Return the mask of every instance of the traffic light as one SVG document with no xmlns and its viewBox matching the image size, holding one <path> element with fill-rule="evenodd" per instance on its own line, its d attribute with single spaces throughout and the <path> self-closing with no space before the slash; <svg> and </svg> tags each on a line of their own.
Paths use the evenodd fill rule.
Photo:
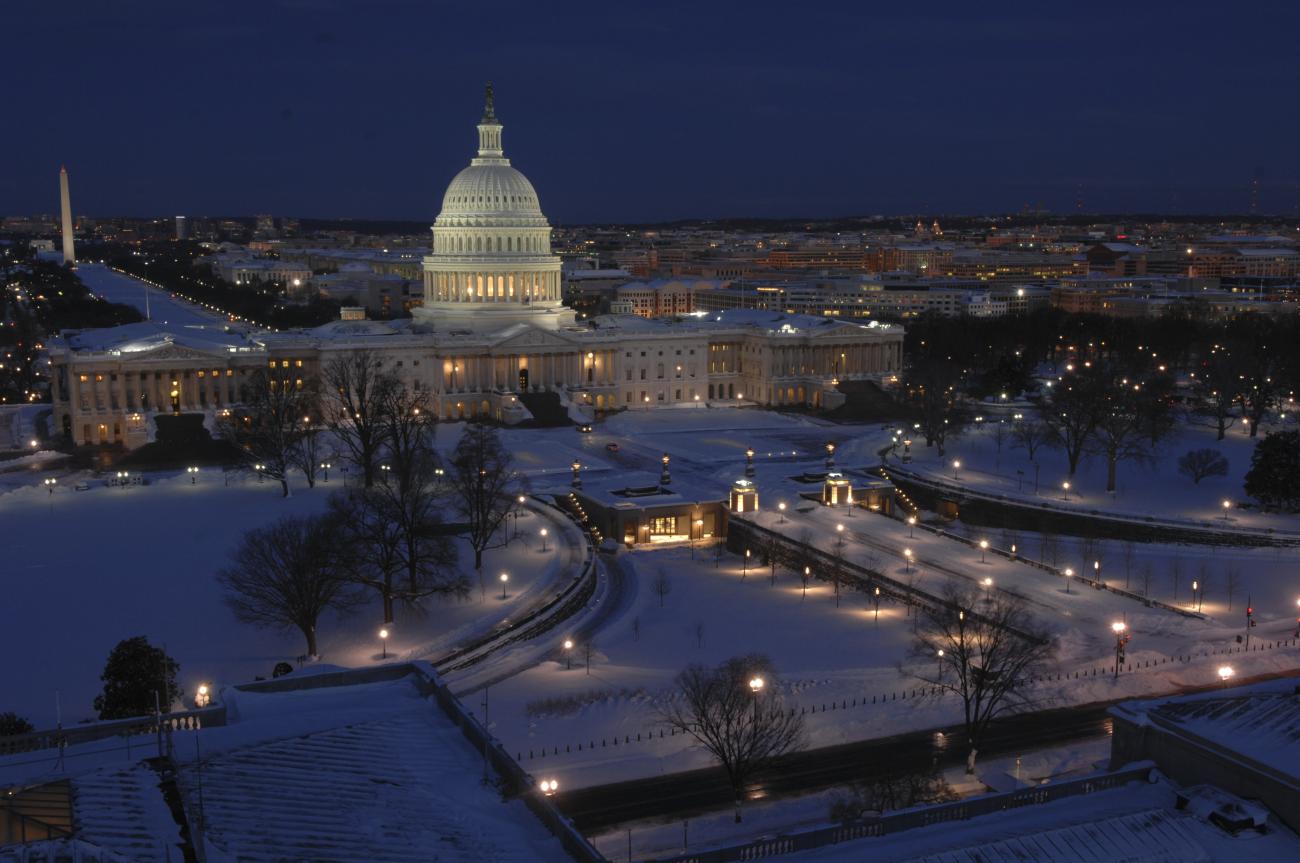
<svg viewBox="0 0 1300 863">
<path fill-rule="evenodd" d="M 1246 610 L 1246 615 L 1248 623 L 1248 627 L 1256 627 L 1256 622 L 1253 618 L 1253 607 L 1248 606 Z"/>
</svg>

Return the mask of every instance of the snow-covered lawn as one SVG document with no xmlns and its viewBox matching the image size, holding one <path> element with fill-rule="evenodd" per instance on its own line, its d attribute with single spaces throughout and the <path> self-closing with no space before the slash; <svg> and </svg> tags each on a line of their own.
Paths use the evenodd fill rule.
<svg viewBox="0 0 1300 863">
<path fill-rule="evenodd" d="M 1114 494 L 1105 492 L 1107 468 L 1105 457 L 1085 456 L 1074 478 L 1068 476 L 1068 464 L 1063 451 L 1044 446 L 1036 452 L 1037 470 L 1024 450 L 1012 447 L 1010 419 L 1001 424 L 1006 435 L 999 452 L 996 432 L 997 420 L 992 417 L 949 442 L 942 458 L 935 447 L 925 448 L 923 436 L 913 438 L 911 468 L 949 482 L 955 481 L 973 489 L 1000 495 L 1018 495 L 1063 507 L 1129 513 L 1224 524 L 1223 500 L 1234 503 L 1226 523 L 1231 526 L 1267 527 L 1300 532 L 1300 517 L 1239 509 L 1236 504 L 1249 502 L 1242 487 L 1255 445 L 1268 431 L 1294 427 L 1294 421 L 1260 427 L 1259 438 L 1251 438 L 1242 424 L 1230 428 L 1224 440 L 1217 442 L 1215 430 L 1183 417 L 1172 434 L 1161 443 L 1151 463 L 1121 462 L 1117 469 L 1117 488 Z M 1207 478 L 1196 484 L 1178 472 L 1178 458 L 1191 449 L 1215 449 L 1228 460 L 1228 475 Z M 888 434 L 880 438 L 881 447 L 890 441 Z M 1063 484 L 1069 480 L 1068 500 Z"/>
<path fill-rule="evenodd" d="M 299 633 L 262 631 L 237 622 L 225 606 L 215 577 L 244 532 L 287 514 L 303 515 L 323 510 L 330 492 L 341 487 L 337 477 L 311 491 L 299 483 L 290 499 L 281 498 L 277 484 L 233 475 L 227 487 L 217 472 L 209 472 L 192 485 L 186 475 L 153 475 L 150 486 L 109 488 L 92 479 L 90 491 L 73 491 L 77 477 L 65 477 L 51 497 L 44 487 L 30 485 L 0 495 L 0 524 L 4 524 L 4 590 L 0 648 L 9 658 L 0 709 L 19 712 L 40 727 L 53 724 L 58 691 L 65 723 L 93 717 L 92 697 L 100 691 L 98 676 L 110 649 L 123 638 L 144 634 L 180 662 L 182 688 L 191 694 L 200 681 L 240 682 L 269 674 L 277 661 L 292 661 L 305 650 Z M 468 600 L 433 601 L 427 614 L 400 613 L 388 643 L 389 659 L 437 657 L 459 640 L 481 632 L 548 597 L 568 551 L 558 534 L 565 524 L 532 511 L 519 520 L 520 539 L 485 554 L 486 598 L 481 600 L 476 583 Z M 326 619 L 320 627 L 322 657 L 338 665 L 357 666 L 381 661 L 380 607 L 377 601 L 345 620 Z M 544 554 L 535 532 L 540 524 L 550 524 L 552 540 Z M 461 566 L 472 572 L 472 551 L 460 542 Z M 508 571 L 507 599 L 502 601 L 498 574 Z"/>
</svg>

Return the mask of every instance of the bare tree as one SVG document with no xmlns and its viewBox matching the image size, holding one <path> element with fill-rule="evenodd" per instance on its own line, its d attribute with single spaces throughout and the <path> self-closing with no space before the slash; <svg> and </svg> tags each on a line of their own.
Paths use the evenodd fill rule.
<svg viewBox="0 0 1300 863">
<path fill-rule="evenodd" d="M 1142 564 L 1141 570 L 1142 586 L 1142 592 L 1143 596 L 1150 596 L 1151 583 L 1154 578 L 1154 566 L 1151 561 L 1147 561 Z"/>
<path fill-rule="evenodd" d="M 371 488 L 398 532 L 398 558 L 406 574 L 403 598 L 410 602 L 437 593 L 465 594 L 468 586 L 455 568 L 456 558 L 455 548 L 443 528 L 441 514 L 444 502 L 441 496 L 441 463 L 430 444 L 434 417 L 424 397 L 417 392 L 398 387 L 388 391 L 380 406 L 384 433 L 384 463 L 381 479 Z"/>
<path fill-rule="evenodd" d="M 838 797 L 831 803 L 830 819 L 843 824 L 879 815 L 885 812 L 903 809 L 918 805 L 952 801 L 960 799 L 943 777 L 935 769 L 927 772 L 889 772 L 853 784 L 847 795 Z"/>
<path fill-rule="evenodd" d="M 475 568 L 481 571 L 483 551 L 490 547 L 494 535 L 512 508 L 515 495 L 510 491 L 513 477 L 511 456 L 501 443 L 495 428 L 483 422 L 472 421 L 466 424 L 453 455 L 450 476 L 450 484 L 456 508 L 468 524 L 468 537 L 475 554 Z"/>
<path fill-rule="evenodd" d="M 395 375 L 383 368 L 382 360 L 370 350 L 358 350 L 334 357 L 324 367 L 323 375 L 325 400 L 323 406 L 326 421 L 338 440 L 346 447 L 354 464 L 360 468 L 364 486 L 369 488 L 374 483 L 384 439 L 384 426 L 382 406 L 393 389 L 401 388 Z"/>
<path fill-rule="evenodd" d="M 1234 596 L 1238 593 L 1241 585 L 1241 578 L 1239 569 L 1235 566 L 1230 566 L 1226 568 L 1225 579 L 1225 583 L 1228 611 L 1231 611 L 1233 607 Z"/>
<path fill-rule="evenodd" d="M 1040 535 L 1040 562 L 1044 563 L 1049 562 L 1054 567 L 1059 566 L 1060 550 L 1060 541 L 1056 534 L 1046 532 Z"/>
<path fill-rule="evenodd" d="M 666 596 L 670 593 L 672 588 L 671 581 L 667 573 L 661 569 L 656 572 L 652 585 L 652 591 L 659 598 L 661 609 L 664 605 Z"/>
<path fill-rule="evenodd" d="M 1230 346 L 1217 344 L 1209 349 L 1202 367 L 1195 379 L 1196 385 L 1195 390 L 1199 400 L 1196 412 L 1213 420 L 1217 433 L 1217 440 L 1224 440 L 1227 430 L 1238 421 L 1233 409 L 1242 393 L 1245 365 Z"/>
<path fill-rule="evenodd" d="M 1211 581 L 1211 572 L 1210 567 L 1207 561 L 1203 560 L 1198 564 L 1198 576 L 1196 588 L 1192 598 L 1196 605 L 1198 612 L 1203 607 L 1205 596 Z"/>
<path fill-rule="evenodd" d="M 1043 408 L 1043 420 L 1051 434 L 1053 444 L 1061 448 L 1067 457 L 1070 478 L 1074 476 L 1082 456 L 1091 442 L 1101 417 L 1105 399 L 1104 391 L 1096 377 L 1074 375 L 1057 383 L 1052 389 L 1048 404 Z"/>
<path fill-rule="evenodd" d="M 1182 574 L 1182 564 L 1180 558 L 1174 558 L 1169 561 L 1168 568 L 1168 572 L 1172 583 L 1173 593 L 1173 603 L 1177 603 L 1180 582 Z"/>
<path fill-rule="evenodd" d="M 304 415 L 302 434 L 293 452 L 293 461 L 306 477 L 310 489 L 314 487 L 322 456 L 321 437 L 322 425 L 319 420 L 319 404 L 310 405 L 312 411 Z"/>
<path fill-rule="evenodd" d="M 1022 599 L 999 591 L 983 602 L 979 594 L 956 585 L 947 586 L 939 603 L 926 607 L 913 646 L 914 663 L 909 672 L 926 685 L 956 694 L 963 703 L 965 732 L 968 746 L 967 773 L 973 773 L 978 748 L 991 720 L 1006 712 L 1024 709 L 1032 703 L 1030 689 L 1033 678 L 1041 673 L 1054 650 L 1046 633 L 1039 632 Z M 979 606 L 979 614 L 970 611 Z"/>
<path fill-rule="evenodd" d="M 298 517 L 286 516 L 271 524 L 248 532 L 232 556 L 231 564 L 216 576 L 226 594 L 225 599 L 237 618 L 243 622 L 264 627 L 299 630 L 305 639 L 308 656 L 318 656 L 317 625 L 319 618 L 327 609 L 349 610 L 362 600 L 348 576 L 351 564 L 336 521 L 328 516 Z"/>
<path fill-rule="evenodd" d="M 1132 571 L 1136 558 L 1136 551 L 1135 544 L 1131 541 L 1125 541 L 1122 546 L 1122 553 L 1125 576 L 1125 590 L 1129 589 Z"/>
<path fill-rule="evenodd" d="M 1201 481 L 1212 476 L 1226 476 L 1230 467 L 1227 458 L 1216 450 L 1209 448 L 1204 448 L 1189 451 L 1179 457 L 1177 464 L 1179 473 L 1189 478 L 1196 486 Z"/>
<path fill-rule="evenodd" d="M 995 444 L 996 455 L 995 460 L 995 466 L 1000 467 L 1000 460 L 1003 448 L 1007 441 L 1008 437 L 1008 431 L 1002 420 L 1000 419 L 994 424 L 991 436 Z"/>
<path fill-rule="evenodd" d="M 760 654 L 728 659 L 715 668 L 692 663 L 676 677 L 677 693 L 661 707 L 661 720 L 672 728 L 691 736 L 712 755 L 724 770 L 734 796 L 735 822 L 741 822 L 741 792 L 748 778 L 800 743 L 803 730 L 803 717 L 784 707 L 776 693 L 776 680 L 770 661 Z M 763 681 L 759 688 L 750 687 L 755 678 Z"/>
<path fill-rule="evenodd" d="M 240 389 L 241 408 L 233 410 L 220 421 L 221 434 L 239 450 L 245 465 L 280 482 L 284 497 L 290 496 L 288 474 L 298 464 L 299 450 L 312 410 L 317 406 L 317 387 L 314 379 L 276 378 L 258 369 Z"/>
<path fill-rule="evenodd" d="M 1011 434 L 1012 447 L 1024 449 L 1030 461 L 1035 462 L 1037 450 L 1053 441 L 1053 433 L 1049 426 L 1040 420 L 1028 420 L 1017 423 L 1013 428 Z"/>
</svg>

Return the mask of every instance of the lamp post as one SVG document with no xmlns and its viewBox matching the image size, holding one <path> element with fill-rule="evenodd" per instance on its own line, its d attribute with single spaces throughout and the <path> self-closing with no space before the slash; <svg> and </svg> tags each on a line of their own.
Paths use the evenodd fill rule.
<svg viewBox="0 0 1300 863">
<path fill-rule="evenodd" d="M 548 532 L 546 528 L 543 528 L 539 531 L 542 542 L 542 551 L 544 554 L 547 550 L 547 540 Z"/>
<path fill-rule="evenodd" d="M 52 477 L 44 479 L 44 483 L 47 488 L 48 494 L 52 496 L 54 488 L 57 483 L 57 479 Z"/>
<path fill-rule="evenodd" d="M 982 564 L 986 563 L 986 551 L 988 547 L 989 543 L 986 539 L 980 539 L 979 546 L 981 550 L 981 562 Z"/>
<path fill-rule="evenodd" d="M 190 466 L 186 469 L 191 478 L 191 483 L 192 485 L 196 484 L 196 478 L 199 471 L 199 467 L 195 466 Z"/>
<path fill-rule="evenodd" d="M 874 597 L 874 607 L 875 621 L 878 625 L 879 611 L 880 607 L 881 589 L 879 586 L 875 586 L 873 591 Z"/>
<path fill-rule="evenodd" d="M 330 462 L 322 462 L 320 466 L 323 473 L 323 482 L 328 484 L 328 472 L 332 465 Z"/>
<path fill-rule="evenodd" d="M 582 485 L 582 481 L 580 475 L 581 465 L 579 461 L 575 459 L 571 465 L 572 475 L 571 486 L 576 489 L 581 489 Z"/>
<path fill-rule="evenodd" d="M 1068 496 L 1070 487 L 1070 483 L 1067 481 L 1062 482 L 1063 494 L 1062 499 L 1068 502 L 1069 498 Z"/>
<path fill-rule="evenodd" d="M 209 706 L 211 699 L 211 691 L 210 686 L 206 683 L 202 683 L 197 687 L 194 702 L 196 708 L 203 708 Z"/>
<path fill-rule="evenodd" d="M 254 468 L 257 473 L 259 483 L 264 483 L 264 475 L 265 465 L 259 463 L 254 465 Z"/>
<path fill-rule="evenodd" d="M 751 447 L 746 449 L 745 453 L 746 459 L 745 476 L 752 478 L 755 474 L 753 459 L 755 452 Z"/>
<path fill-rule="evenodd" d="M 1099 559 L 1095 559 L 1093 564 L 1094 570 L 1094 580 L 1101 582 L 1100 571 L 1101 564 Z"/>
<path fill-rule="evenodd" d="M 904 548 L 903 553 L 905 560 L 905 573 L 910 574 L 913 557 L 913 551 L 909 548 Z"/>
<path fill-rule="evenodd" d="M 518 523 L 524 507 L 526 503 L 526 499 L 525 495 L 521 494 L 517 498 L 517 507 L 515 508 L 514 515 L 515 526 L 514 531 L 514 538 L 518 538 Z"/>
<path fill-rule="evenodd" d="M 667 485 L 671 484 L 671 477 L 669 469 L 670 459 L 669 454 L 665 453 L 661 456 L 662 468 L 660 480 L 662 485 Z"/>
<path fill-rule="evenodd" d="M 744 555 L 742 573 L 742 581 L 747 577 L 747 571 L 748 565 L 751 555 L 751 550 L 747 548 Z"/>
<path fill-rule="evenodd" d="M 914 538 L 914 528 L 917 522 L 917 519 L 915 515 L 912 515 L 907 517 L 906 521 L 909 526 L 909 538 Z"/>
<path fill-rule="evenodd" d="M 382 649 L 382 658 L 387 659 L 386 647 L 386 643 L 389 636 L 389 630 L 386 628 L 381 628 L 378 633 L 381 641 Z"/>
<path fill-rule="evenodd" d="M 834 454 L 836 447 L 835 442 L 828 442 L 825 446 L 826 452 L 825 466 L 827 470 L 829 470 L 834 467 Z"/>
<path fill-rule="evenodd" d="M 545 796 L 549 797 L 554 795 L 558 788 L 558 781 L 553 779 L 548 780 L 544 779 L 539 783 L 539 787 Z"/>
<path fill-rule="evenodd" d="M 1192 585 L 1192 604 L 1199 612 L 1200 608 L 1200 602 L 1198 597 L 1199 587 L 1199 580 L 1193 580 Z"/>
<path fill-rule="evenodd" d="M 1226 689 L 1229 680 L 1234 676 L 1235 672 L 1232 666 L 1228 665 L 1222 665 L 1217 669 L 1217 673 L 1222 685 L 1222 687 Z"/>
<path fill-rule="evenodd" d="M 1118 621 L 1111 624 L 1111 628 L 1116 637 L 1114 677 L 1118 678 L 1120 666 L 1124 662 L 1125 654 L 1125 646 L 1129 639 L 1127 632 L 1127 628 L 1124 622 Z"/>
<path fill-rule="evenodd" d="M 1070 580 L 1074 574 L 1072 568 L 1067 567 L 1063 573 L 1066 580 L 1066 594 L 1070 593 Z"/>
<path fill-rule="evenodd" d="M 959 471 L 961 464 L 960 460 L 954 460 L 952 464 L 953 470 L 954 481 L 958 480 Z"/>
<path fill-rule="evenodd" d="M 991 592 L 993 584 L 993 579 L 990 577 L 985 577 L 981 582 L 981 584 L 984 589 L 984 598 L 986 603 L 991 601 Z"/>
<path fill-rule="evenodd" d="M 759 695 L 764 687 L 765 683 L 764 679 L 760 676 L 755 676 L 749 680 L 749 686 L 754 697 L 753 708 L 754 706 L 754 719 L 757 724 L 759 712 Z"/>
<path fill-rule="evenodd" d="M 502 586 L 502 600 L 507 599 L 506 587 L 509 580 L 509 575 L 504 572 L 500 574 L 499 579 Z"/>
<path fill-rule="evenodd" d="M 571 660 L 572 656 L 571 652 L 574 645 L 572 639 L 565 639 L 563 643 L 564 654 L 566 661 L 566 669 L 571 671 Z"/>
<path fill-rule="evenodd" d="M 811 573 L 810 566 L 805 566 L 803 572 L 803 598 L 806 599 L 807 588 Z M 1300 618 L 1298 618 L 1298 623 L 1300 623 Z"/>
<path fill-rule="evenodd" d="M 943 664 L 943 659 L 945 652 L 941 647 L 936 651 L 937 657 L 937 675 L 941 680 L 942 676 Z"/>
<path fill-rule="evenodd" d="M 780 523 L 785 523 L 786 519 L 784 514 L 786 509 L 786 505 L 785 502 L 778 502 L 778 509 L 780 516 Z"/>
<path fill-rule="evenodd" d="M 1221 505 L 1223 509 L 1223 518 L 1225 522 L 1229 521 L 1229 512 L 1232 506 L 1232 502 L 1227 499 L 1222 501 Z"/>
</svg>

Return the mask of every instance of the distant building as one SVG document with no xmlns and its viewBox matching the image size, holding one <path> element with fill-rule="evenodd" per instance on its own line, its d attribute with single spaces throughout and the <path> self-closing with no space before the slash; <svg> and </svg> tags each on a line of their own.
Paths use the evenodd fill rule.
<svg viewBox="0 0 1300 863">
<path fill-rule="evenodd" d="M 187 240 L 190 234 L 188 221 L 185 215 L 179 215 L 175 217 L 175 238 L 179 241 Z"/>
</svg>

